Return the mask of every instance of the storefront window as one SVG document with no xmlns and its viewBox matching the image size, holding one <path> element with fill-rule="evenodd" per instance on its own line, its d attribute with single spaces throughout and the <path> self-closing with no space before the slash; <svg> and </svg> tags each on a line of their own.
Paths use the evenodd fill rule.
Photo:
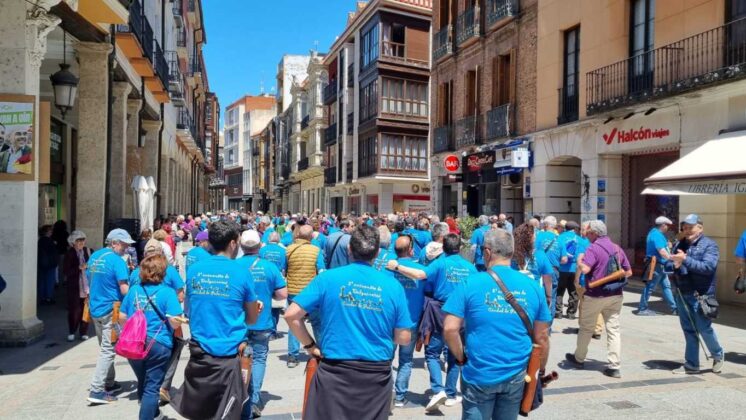
<svg viewBox="0 0 746 420">
<path fill-rule="evenodd" d="M 368 195 L 366 198 L 366 211 L 370 213 L 378 213 L 378 195 Z"/>
</svg>

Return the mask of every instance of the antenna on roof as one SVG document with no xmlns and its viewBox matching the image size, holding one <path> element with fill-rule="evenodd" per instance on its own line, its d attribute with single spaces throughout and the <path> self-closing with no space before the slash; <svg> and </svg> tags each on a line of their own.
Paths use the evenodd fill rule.
<svg viewBox="0 0 746 420">
<path fill-rule="evenodd" d="M 320 41 L 316 40 L 314 42 L 314 50 L 317 51 L 318 51 L 318 48 L 319 42 Z"/>
</svg>

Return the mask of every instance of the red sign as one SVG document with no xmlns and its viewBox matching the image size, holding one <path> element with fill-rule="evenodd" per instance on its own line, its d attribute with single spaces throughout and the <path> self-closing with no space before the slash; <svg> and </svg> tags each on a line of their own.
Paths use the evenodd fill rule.
<svg viewBox="0 0 746 420">
<path fill-rule="evenodd" d="M 602 135 L 604 140 L 607 145 L 611 145 L 613 143 L 626 143 L 649 140 L 662 139 L 671 135 L 670 130 L 666 129 L 653 129 L 641 127 L 639 129 L 619 130 L 616 128 L 612 129 L 610 133 Z"/>
<path fill-rule="evenodd" d="M 449 155 L 444 158 L 444 165 L 446 170 L 450 172 L 455 172 L 459 170 L 460 166 L 460 159 L 455 155 Z"/>
<path fill-rule="evenodd" d="M 467 166 L 469 171 L 472 172 L 480 171 L 485 167 L 491 167 L 495 162 L 495 151 L 491 152 L 485 152 L 473 154 L 467 157 Z"/>
</svg>

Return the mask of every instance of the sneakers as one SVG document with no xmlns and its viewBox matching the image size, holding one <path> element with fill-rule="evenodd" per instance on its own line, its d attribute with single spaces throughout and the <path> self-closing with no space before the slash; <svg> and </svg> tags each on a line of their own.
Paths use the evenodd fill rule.
<svg viewBox="0 0 746 420">
<path fill-rule="evenodd" d="M 635 315 L 640 316 L 655 316 L 660 315 L 656 312 L 648 309 L 644 310 L 638 310 L 635 314 Z"/>
<path fill-rule="evenodd" d="M 684 365 L 682 365 L 682 366 L 672 371 L 673 374 L 698 374 L 700 373 L 699 369 L 692 369 Z M 722 363 L 721 366 L 722 368 Z"/>
<path fill-rule="evenodd" d="M 441 391 L 436 394 L 432 396 L 425 409 L 425 413 L 429 413 L 437 411 L 441 405 L 445 403 L 447 399 L 447 395 L 445 391 Z"/>
<path fill-rule="evenodd" d="M 88 401 L 93 404 L 107 404 L 115 402 L 119 399 L 107 391 L 95 392 L 91 391 L 87 400 Z"/>
<path fill-rule="evenodd" d="M 162 420 L 166 418 L 164 414 L 161 410 L 158 410 L 155 417 L 154 416 L 154 420 Z"/>
<path fill-rule="evenodd" d="M 584 367 L 584 363 L 580 362 L 578 362 L 574 354 L 572 353 L 566 353 L 565 358 L 566 361 L 572 366 L 578 369 L 583 369 Z"/>
<path fill-rule="evenodd" d="M 462 402 L 463 398 L 462 396 L 457 396 L 454 398 L 447 398 L 444 404 L 447 407 L 451 407 Z"/>
<path fill-rule="evenodd" d="M 252 418 L 260 418 L 262 414 L 262 412 L 260 408 L 256 405 L 252 405 L 251 411 L 252 413 Z"/>
<path fill-rule="evenodd" d="M 159 397 L 161 402 L 166 403 L 170 403 L 171 400 L 170 395 L 168 390 L 161 388 L 159 391 Z"/>
<path fill-rule="evenodd" d="M 287 362 L 287 367 L 290 368 L 294 368 L 298 366 L 299 364 L 299 362 L 297 358 L 293 356 L 289 356 Z"/>
<path fill-rule="evenodd" d="M 606 368 L 603 372 L 604 375 L 609 377 L 618 379 L 621 378 L 621 374 L 619 369 Z"/>
<path fill-rule="evenodd" d="M 592 338 L 596 340 L 600 340 L 601 338 L 601 334 L 594 333 L 592 336 Z"/>
<path fill-rule="evenodd" d="M 568 313 L 566 316 L 567 319 L 571 320 L 575 320 L 576 318 L 576 317 L 575 313 Z"/>
<path fill-rule="evenodd" d="M 717 374 L 721 373 L 724 362 L 724 359 L 715 359 L 713 362 L 712 372 L 716 374 Z"/>
<path fill-rule="evenodd" d="M 110 387 L 105 387 L 105 391 L 109 393 L 114 394 L 122 391 L 122 387 L 120 383 L 115 381 Z"/>
<path fill-rule="evenodd" d="M 73 342 L 75 339 L 75 335 L 73 334 L 71 334 L 67 336 L 67 341 L 69 342 Z"/>
<path fill-rule="evenodd" d="M 408 402 L 409 401 L 405 398 L 406 399 L 398 400 L 398 399 L 394 401 L 394 407 L 398 408 L 402 408 L 406 406 Z"/>
<path fill-rule="evenodd" d="M 80 338 L 81 341 L 84 341 L 89 339 L 90 337 L 87 335 L 82 335 Z"/>
</svg>

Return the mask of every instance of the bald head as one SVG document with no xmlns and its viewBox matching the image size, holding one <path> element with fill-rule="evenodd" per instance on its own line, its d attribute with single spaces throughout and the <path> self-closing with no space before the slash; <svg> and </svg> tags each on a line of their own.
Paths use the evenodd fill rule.
<svg viewBox="0 0 746 420">
<path fill-rule="evenodd" d="M 411 237 L 407 236 L 399 236 L 395 243 L 395 251 L 398 258 L 404 258 L 413 256 L 413 245 L 411 239 Z"/>
<path fill-rule="evenodd" d="M 313 227 L 309 225 L 303 225 L 298 228 L 297 238 L 300 239 L 304 239 L 309 241 L 312 239 L 313 231 Z"/>
</svg>

